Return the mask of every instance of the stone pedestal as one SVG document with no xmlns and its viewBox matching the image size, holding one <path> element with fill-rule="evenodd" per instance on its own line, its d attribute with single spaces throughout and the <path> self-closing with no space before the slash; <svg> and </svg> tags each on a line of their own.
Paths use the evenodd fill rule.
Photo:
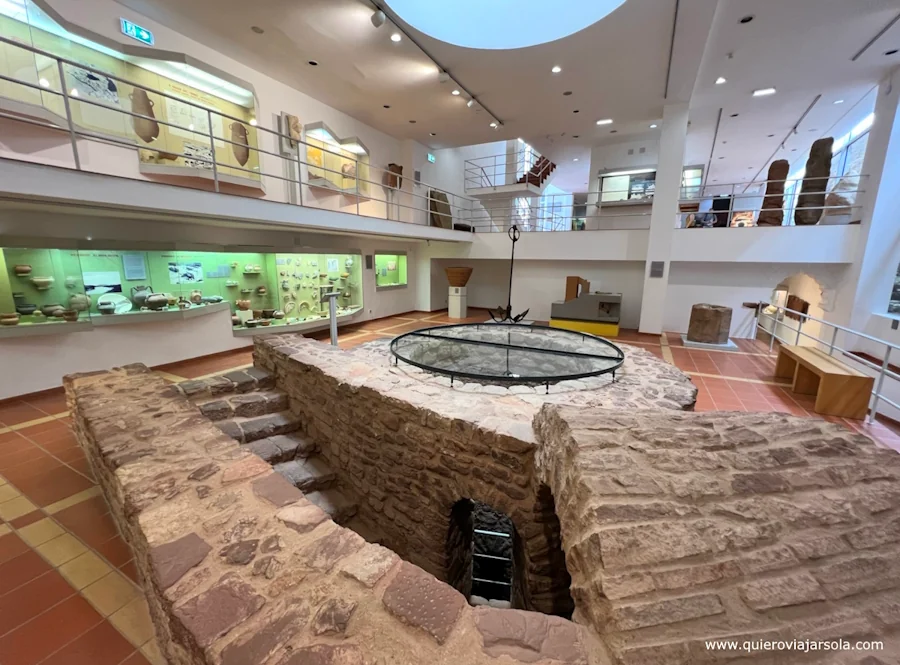
<svg viewBox="0 0 900 665">
<path fill-rule="evenodd" d="M 705 304 L 694 304 L 692 309 L 687 336 L 689 341 L 707 344 L 727 344 L 729 335 L 732 316 L 732 309 L 728 307 Z"/>
<path fill-rule="evenodd" d="M 785 181 L 789 173 L 790 163 L 786 160 L 777 160 L 770 165 L 768 172 L 766 190 L 761 211 L 757 222 L 758 226 L 781 226 L 783 222 L 783 212 Z"/>
</svg>

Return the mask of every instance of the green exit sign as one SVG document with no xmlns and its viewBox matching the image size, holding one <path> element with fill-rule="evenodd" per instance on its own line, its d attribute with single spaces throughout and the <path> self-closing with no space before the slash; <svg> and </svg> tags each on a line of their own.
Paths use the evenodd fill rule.
<svg viewBox="0 0 900 665">
<path fill-rule="evenodd" d="M 148 30 L 121 17 L 120 20 L 121 32 L 125 35 L 142 43 L 149 46 L 154 46 L 154 37 L 151 31 Z"/>
<path fill-rule="evenodd" d="M 432 153 L 427 153 L 427 158 L 428 162 L 433 163 L 437 162 L 436 161 L 435 155 L 431 154 Z"/>
</svg>

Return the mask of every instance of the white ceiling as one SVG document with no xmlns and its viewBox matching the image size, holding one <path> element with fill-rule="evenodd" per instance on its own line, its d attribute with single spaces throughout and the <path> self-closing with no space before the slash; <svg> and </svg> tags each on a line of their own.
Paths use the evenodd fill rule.
<svg viewBox="0 0 900 665">
<path fill-rule="evenodd" d="M 470 49 L 440 42 L 404 25 L 414 39 L 504 123 L 499 132 L 491 131 L 486 111 L 466 109 L 464 96 L 452 96 L 453 83 L 440 84 L 436 65 L 409 38 L 393 44 L 390 23 L 376 30 L 370 21 L 374 6 L 367 0 L 116 0 L 125 5 L 237 59 L 399 139 L 412 138 L 435 149 L 522 137 L 560 165 L 553 184 L 565 190 L 583 190 L 590 168 L 590 147 L 628 139 L 645 140 L 659 134 L 648 125 L 660 121 L 665 102 L 691 101 L 691 116 L 686 163 L 706 164 L 714 147 L 709 181 L 742 181 L 762 175 L 781 142 L 818 94 L 823 95 L 795 135 L 786 141 L 787 157 L 803 154 L 813 139 L 828 133 L 892 66 L 900 65 L 900 55 L 882 56 L 888 48 L 900 48 L 900 21 L 855 63 L 849 60 L 900 12 L 900 0 L 681 0 L 673 39 L 676 0 L 629 0 L 605 19 L 564 39 L 528 48 L 506 51 Z M 774 86 L 780 91 L 775 96 L 753 99 L 752 89 Z M 613 126 L 597 127 L 598 118 L 614 118 Z M 715 147 L 713 141 L 720 107 L 723 111 Z M 740 17 L 753 13 L 754 21 L 742 26 Z M 729 79 L 725 86 L 713 84 L 718 75 Z M 255 24 L 266 31 L 260 36 L 249 29 Z M 554 64 L 564 68 L 557 76 L 549 71 Z M 839 97 L 846 100 L 841 106 L 830 103 Z"/>
<path fill-rule="evenodd" d="M 685 160 L 687 164 L 705 164 L 711 159 L 707 182 L 731 183 L 765 178 L 769 164 L 776 159 L 789 159 L 793 171 L 804 162 L 811 143 L 818 138 L 846 132 L 845 126 L 865 117 L 871 110 L 871 91 L 881 78 L 900 63 L 900 55 L 884 56 L 884 51 L 900 47 L 900 22 L 887 32 L 855 63 L 851 59 L 900 13 L 900 0 L 807 0 L 788 2 L 781 0 L 721 0 L 704 54 L 691 103 L 691 120 Z M 779 91 L 773 96 L 753 98 L 752 90 L 773 87 Z M 741 17 L 751 15 L 755 17 L 750 23 L 740 24 Z M 723 86 L 714 84 L 720 75 L 728 80 Z M 791 130 L 813 104 L 794 134 Z M 721 122 L 716 137 L 716 123 L 721 108 Z"/>
</svg>

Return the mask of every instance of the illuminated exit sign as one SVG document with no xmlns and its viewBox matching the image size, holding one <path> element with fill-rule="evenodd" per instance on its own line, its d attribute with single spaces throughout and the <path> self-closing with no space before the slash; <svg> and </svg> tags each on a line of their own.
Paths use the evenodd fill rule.
<svg viewBox="0 0 900 665">
<path fill-rule="evenodd" d="M 125 35 L 142 43 L 149 46 L 154 46 L 154 37 L 152 32 L 121 17 L 120 19 L 121 32 Z"/>
<path fill-rule="evenodd" d="M 431 154 L 432 153 L 427 153 L 427 158 L 428 162 L 433 163 L 437 162 L 436 161 L 435 155 Z"/>
</svg>

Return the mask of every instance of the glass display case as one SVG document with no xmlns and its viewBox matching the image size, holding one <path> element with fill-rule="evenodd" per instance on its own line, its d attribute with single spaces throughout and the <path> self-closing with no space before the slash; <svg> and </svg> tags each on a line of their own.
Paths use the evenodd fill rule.
<svg viewBox="0 0 900 665">
<path fill-rule="evenodd" d="M 407 256 L 403 253 L 397 253 L 389 254 L 376 252 L 374 258 L 376 290 L 381 289 L 404 288 L 407 286 Z"/>
<path fill-rule="evenodd" d="M 171 318 L 187 318 L 229 309 L 233 328 L 242 329 L 283 326 L 329 318 L 327 300 L 322 296 L 329 291 L 338 291 L 338 316 L 348 316 L 363 309 L 362 256 L 357 253 L 333 254 L 329 253 L 225 252 L 168 250 L 138 251 L 111 249 L 47 249 L 9 248 L 0 250 L 0 321 L 3 327 L 41 325 L 83 322 L 85 327 Z"/>
<path fill-rule="evenodd" d="M 25 327 L 70 324 L 90 321 L 88 309 L 89 298 L 85 295 L 79 256 L 76 249 L 44 249 L 10 248 L 0 251 L 0 323 L 4 327 Z"/>
</svg>

